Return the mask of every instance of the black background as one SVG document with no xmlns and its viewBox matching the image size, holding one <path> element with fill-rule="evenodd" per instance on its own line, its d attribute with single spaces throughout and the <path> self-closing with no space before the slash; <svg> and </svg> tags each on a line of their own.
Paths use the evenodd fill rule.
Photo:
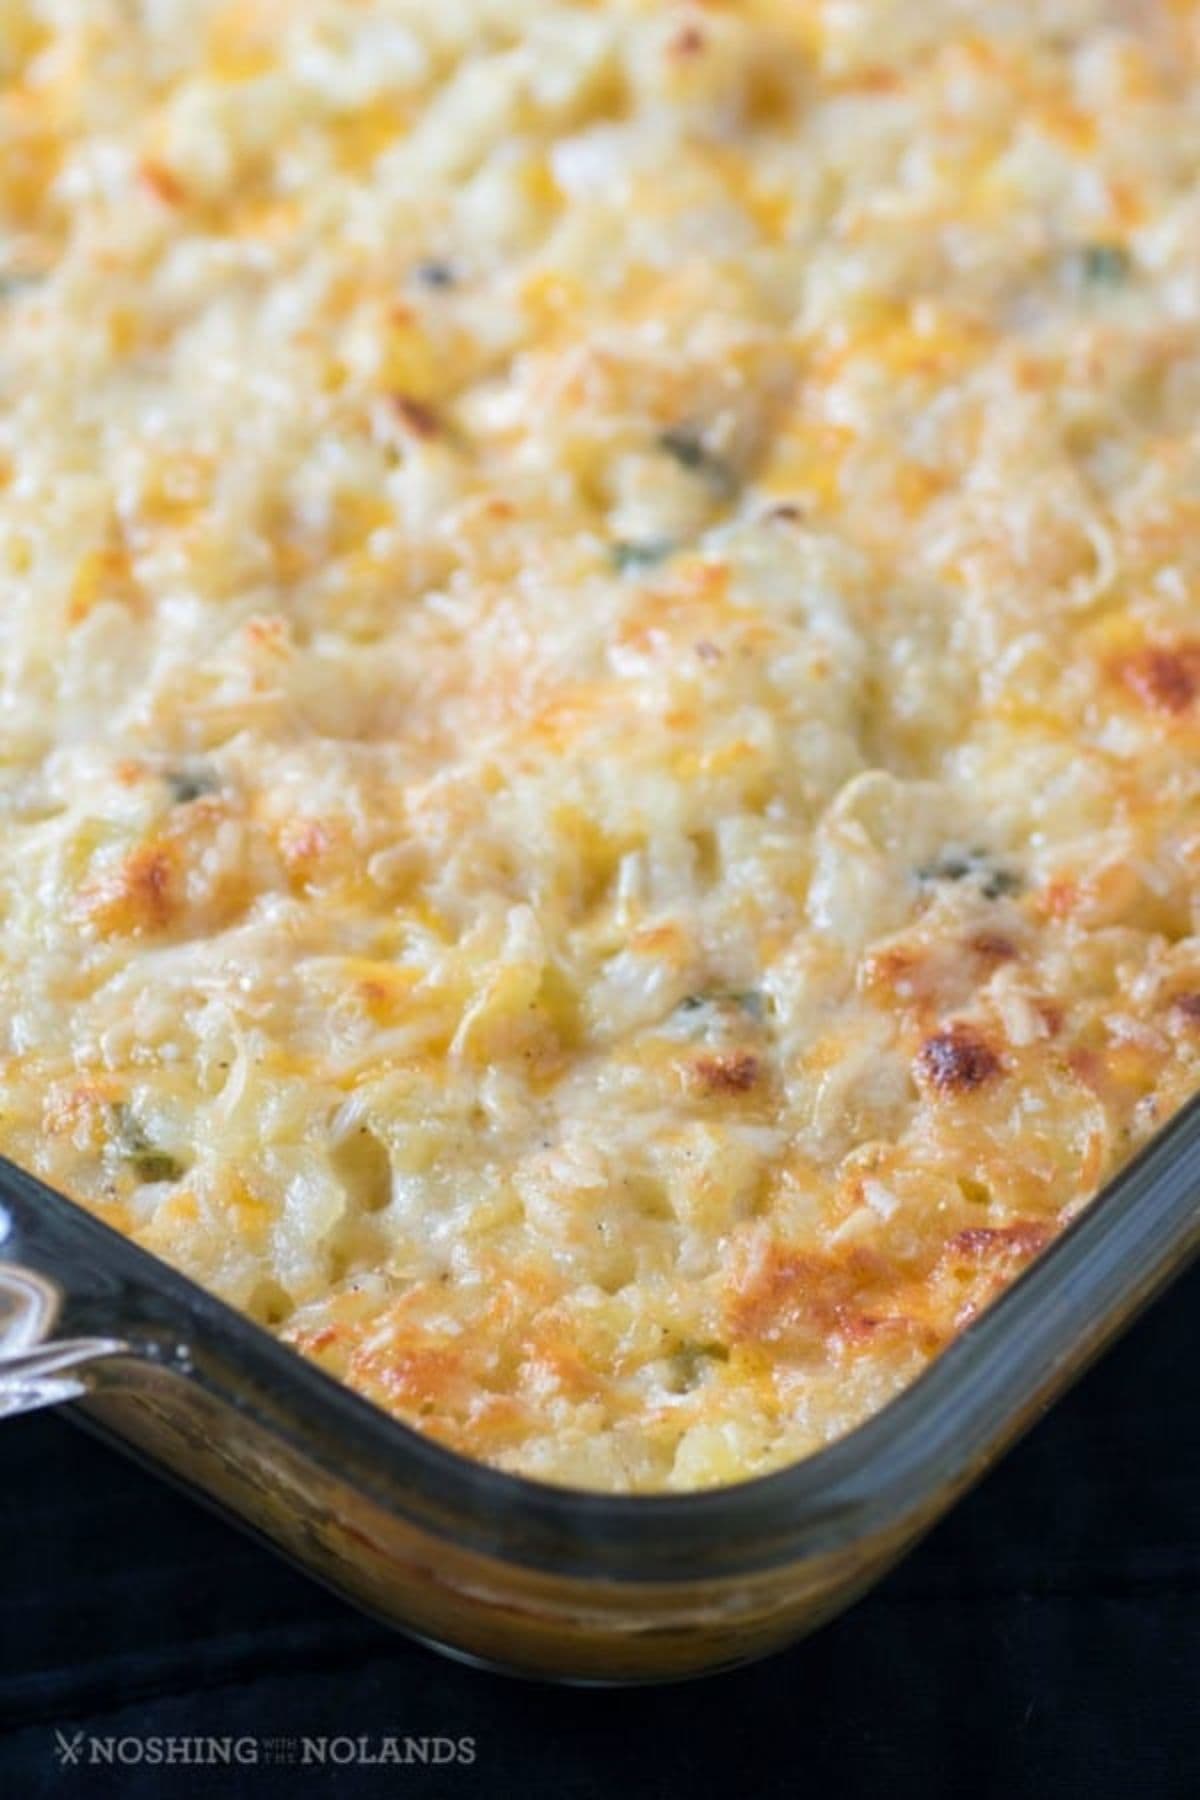
<svg viewBox="0 0 1200 1800">
<path fill-rule="evenodd" d="M 1200 1434 L 1196 1429 L 1198 1271 L 1178 1285 L 895 1574 L 851 1612 L 796 1649 L 752 1668 L 680 1687 L 629 1692 L 558 1690 L 489 1676 L 455 1665 L 364 1620 L 188 1501 L 49 1414 L 0 1426 L 0 1542 L 3 1546 L 0 1640 L 0 1792 L 17 1800 L 43 1793 L 295 1795 L 302 1792 L 545 1797 L 634 1796 L 1000 1796 L 1004 1800 L 1143 1799 L 1200 1795 Z M 54 1759 L 54 1727 L 98 1733 L 473 1736 L 474 1768 L 184 1770 L 59 1768 Z"/>
</svg>

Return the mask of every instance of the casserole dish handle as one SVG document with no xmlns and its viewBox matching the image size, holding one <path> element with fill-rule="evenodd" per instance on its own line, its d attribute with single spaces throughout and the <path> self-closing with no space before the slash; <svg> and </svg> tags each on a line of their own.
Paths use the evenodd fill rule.
<svg viewBox="0 0 1200 1800">
<path fill-rule="evenodd" d="M 56 1337 L 51 1334 L 62 1304 L 62 1294 L 50 1280 L 18 1264 L 0 1261 L 0 1419 L 83 1396 L 87 1385 L 81 1374 L 89 1364 L 113 1354 L 128 1354 L 131 1347 L 122 1340 L 100 1336 Z"/>
<path fill-rule="evenodd" d="M 157 1293 L 139 1270 L 141 1255 L 122 1242 L 115 1257 L 97 1253 L 95 1222 L 48 1190 L 36 1179 L 0 1156 L 0 1419 L 82 1398 L 93 1389 L 98 1372 L 114 1358 L 154 1363 L 188 1374 L 191 1367 L 191 1324 L 183 1308 L 169 1294 Z"/>
</svg>

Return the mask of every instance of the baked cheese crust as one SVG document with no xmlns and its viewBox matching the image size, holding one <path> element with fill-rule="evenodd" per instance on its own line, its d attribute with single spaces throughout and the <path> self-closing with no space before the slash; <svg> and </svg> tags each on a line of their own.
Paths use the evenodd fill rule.
<svg viewBox="0 0 1200 1800">
<path fill-rule="evenodd" d="M 561 1484 L 637 1492 L 734 1482 L 810 1453 L 896 1394 L 1200 1085 L 1200 16 L 1194 0 L 601 0 L 0 0 L 0 1148 L 404 1419 L 474 1458 Z"/>
</svg>

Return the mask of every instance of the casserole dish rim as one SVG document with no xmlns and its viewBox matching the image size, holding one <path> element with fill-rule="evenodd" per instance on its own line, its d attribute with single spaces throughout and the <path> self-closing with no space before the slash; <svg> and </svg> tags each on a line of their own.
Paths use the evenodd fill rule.
<svg viewBox="0 0 1200 1800">
<path fill-rule="evenodd" d="M 117 1348 L 86 1366 L 76 1398 L 121 1387 L 121 1366 L 131 1357 L 173 1370 L 183 1388 L 195 1381 L 326 1465 L 336 1452 L 339 1474 L 376 1503 L 467 1549 L 547 1573 L 631 1583 L 695 1579 L 699 1556 L 707 1578 L 737 1577 L 827 1553 L 910 1511 L 941 1488 L 955 1498 L 1200 1248 L 1200 1101 L 1199 1094 L 1185 1104 L 1010 1284 L 910 1382 L 857 1425 L 812 1453 L 768 1472 L 717 1487 L 629 1494 L 572 1487 L 494 1467 L 445 1445 L 355 1392 L 259 1324 L 6 1158 L 0 1157 L 0 1257 L 36 1270 L 60 1291 L 56 1328 L 118 1334 Z"/>
</svg>

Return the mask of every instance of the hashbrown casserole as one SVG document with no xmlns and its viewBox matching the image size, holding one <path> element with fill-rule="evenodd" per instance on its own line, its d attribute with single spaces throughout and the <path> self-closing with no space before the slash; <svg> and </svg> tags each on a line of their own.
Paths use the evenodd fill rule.
<svg viewBox="0 0 1200 1800">
<path fill-rule="evenodd" d="M 0 0 L 0 1149 L 422 1430 L 492 1465 L 586 1488 L 641 1492 L 737 1481 L 811 1453 L 897 1393 L 1200 1086 L 1200 17 L 1196 0 L 596 0 Z"/>
</svg>

